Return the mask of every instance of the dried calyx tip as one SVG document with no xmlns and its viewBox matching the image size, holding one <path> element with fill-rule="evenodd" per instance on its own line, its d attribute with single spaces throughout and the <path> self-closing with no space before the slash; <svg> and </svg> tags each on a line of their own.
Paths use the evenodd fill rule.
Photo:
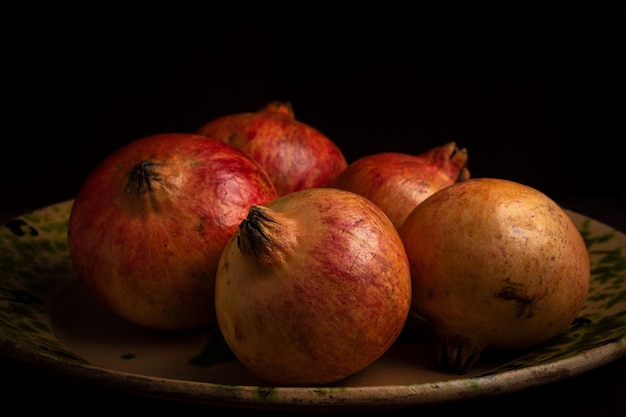
<svg viewBox="0 0 626 417">
<path fill-rule="evenodd" d="M 449 336 L 437 335 L 435 338 L 434 348 L 437 362 L 442 368 L 454 371 L 462 375 L 468 373 L 479 358 L 482 350 L 466 338 L 459 336 Z"/>
<path fill-rule="evenodd" d="M 131 189 L 138 195 L 152 191 L 152 181 L 160 181 L 162 180 L 155 168 L 162 165 L 162 164 L 147 160 L 143 160 L 133 167 L 128 174 L 128 180 L 126 186 L 127 190 Z"/>
<path fill-rule="evenodd" d="M 271 245 L 271 240 L 265 232 L 263 223 L 276 223 L 273 219 L 267 216 L 267 210 L 260 206 L 252 206 L 249 210 L 248 216 L 239 224 L 240 233 L 237 239 L 237 244 L 242 253 L 247 254 L 251 254 L 258 257 L 264 254 L 268 245 Z"/>
<path fill-rule="evenodd" d="M 294 118 L 295 116 L 291 102 L 287 101 L 282 101 L 276 100 L 269 103 L 263 107 L 261 111 L 276 113 L 280 113 L 288 116 Z"/>
</svg>

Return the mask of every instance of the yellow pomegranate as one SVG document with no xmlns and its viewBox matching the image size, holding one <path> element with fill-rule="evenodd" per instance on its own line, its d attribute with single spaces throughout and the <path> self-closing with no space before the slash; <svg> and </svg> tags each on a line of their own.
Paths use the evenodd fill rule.
<svg viewBox="0 0 626 417">
<path fill-rule="evenodd" d="M 566 329 L 578 315 L 585 301 L 590 283 L 590 261 L 583 238 L 565 211 L 542 192 L 517 182 L 491 178 L 475 178 L 454 184 L 435 193 L 414 209 L 403 224 L 400 232 L 410 263 L 412 282 L 412 309 L 433 324 L 435 358 L 441 367 L 465 374 L 479 358 L 484 349 L 524 349 L 542 344 Z"/>
</svg>

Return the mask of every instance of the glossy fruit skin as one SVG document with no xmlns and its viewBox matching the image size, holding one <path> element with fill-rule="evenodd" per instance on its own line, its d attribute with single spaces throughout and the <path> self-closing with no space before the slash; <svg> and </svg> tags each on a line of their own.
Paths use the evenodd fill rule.
<svg viewBox="0 0 626 417">
<path fill-rule="evenodd" d="M 347 165 L 344 155 L 336 144 L 314 127 L 296 119 L 291 104 L 287 102 L 273 101 L 258 111 L 232 114 L 213 119 L 201 127 L 196 133 L 210 137 L 232 145 L 242 150 L 266 169 L 279 195 L 283 195 L 303 189 L 318 187 L 327 187 L 344 170 Z"/>
<path fill-rule="evenodd" d="M 475 178 L 455 184 L 436 193 L 420 204 L 407 218 L 400 231 L 411 266 L 414 311 L 432 323 L 435 331 L 434 347 L 437 361 L 443 368 L 465 373 L 473 366 L 484 349 L 524 349 L 540 345 L 568 328 L 579 313 L 586 299 L 590 283 L 590 261 L 583 238 L 565 211 L 546 195 L 533 188 L 508 180 L 489 178 Z"/>
<path fill-rule="evenodd" d="M 234 147 L 199 135 L 173 133 L 148 136 L 134 141 L 117 150 L 96 167 L 83 184 L 75 199 L 70 216 L 68 230 L 69 249 L 74 268 L 82 282 L 113 312 L 136 325 L 159 330 L 180 330 L 216 324 L 213 300 L 216 267 L 222 250 L 251 205 L 264 203 L 276 198 L 277 194 L 266 172 L 255 162 Z"/>
<path fill-rule="evenodd" d="M 253 207 L 222 255 L 216 278 L 216 308 L 219 326 L 226 341 L 237 358 L 251 371 L 272 384 L 291 386 L 317 385 L 335 382 L 353 374 L 375 361 L 391 346 L 401 332 L 409 312 L 411 286 L 408 260 L 397 232 L 384 213 L 368 200 L 353 193 L 329 188 L 317 188 L 295 192 L 258 207 Z"/>
<path fill-rule="evenodd" d="M 415 155 L 393 152 L 378 153 L 364 156 L 349 164 L 333 183 L 332 187 L 351 191 L 370 199 L 384 211 L 392 221 L 395 227 L 399 229 L 407 216 L 420 203 L 438 190 L 470 177 L 467 165 L 468 154 L 466 149 L 458 149 L 454 141 L 444 145 L 432 148 L 420 154 Z"/>
</svg>

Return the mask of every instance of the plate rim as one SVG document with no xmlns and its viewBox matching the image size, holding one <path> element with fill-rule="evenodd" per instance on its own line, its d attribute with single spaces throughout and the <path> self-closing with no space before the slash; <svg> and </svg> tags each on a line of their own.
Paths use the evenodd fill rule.
<svg viewBox="0 0 626 417">
<path fill-rule="evenodd" d="M 443 381 L 374 386 L 337 387 L 313 386 L 301 387 L 238 385 L 226 385 L 213 382 L 193 381 L 139 374 L 104 368 L 94 364 L 63 360 L 55 356 L 22 348 L 16 344 L 6 345 L 6 339 L 0 338 L 0 350 L 33 369 L 74 382 L 84 382 L 94 387 L 128 393 L 142 397 L 215 406 L 259 409 L 300 410 L 304 409 L 329 410 L 368 408 L 382 409 L 448 403 L 521 391 L 530 388 L 544 385 L 576 376 L 626 356 L 626 333 L 617 340 L 586 350 L 567 358 L 516 369 L 470 377 L 461 377 Z M 333 402 L 325 401 L 326 397 L 318 396 L 317 392 L 333 392 Z M 295 399 L 297 393 L 311 393 L 311 400 Z M 428 389 L 429 395 L 426 400 L 414 392 L 420 389 Z M 472 381 L 481 382 L 481 391 L 472 391 Z M 270 393 L 280 391 L 281 400 L 277 401 Z M 381 396 L 388 401 L 384 404 L 379 403 Z M 503 383 L 514 378 L 516 383 Z M 498 388 L 495 392 L 489 390 Z"/>
</svg>

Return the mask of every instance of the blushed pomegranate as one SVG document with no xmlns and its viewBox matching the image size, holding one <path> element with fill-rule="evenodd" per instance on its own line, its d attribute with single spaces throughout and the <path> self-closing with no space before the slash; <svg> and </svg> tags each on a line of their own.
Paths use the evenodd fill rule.
<svg viewBox="0 0 626 417">
<path fill-rule="evenodd" d="M 252 205 L 265 203 L 277 197 L 274 187 L 264 169 L 238 149 L 213 139 L 191 134 L 158 134 L 136 140 L 120 148 L 96 167 L 83 184 L 74 201 L 69 221 L 68 242 L 72 262 L 79 278 L 111 311 L 134 324 L 158 330 L 179 330 L 216 324 L 214 301 L 215 274 L 222 250 Z"/>
<path fill-rule="evenodd" d="M 337 178 L 333 183 L 333 187 L 354 192 L 367 198 L 376 204 L 389 216 L 395 226 L 398 230 L 405 219 L 414 208 L 429 196 L 441 189 L 462 180 L 469 178 L 470 174 L 467 165 L 468 154 L 466 149 L 458 149 L 454 141 L 441 146 L 432 148 L 420 154 L 415 155 L 393 152 L 378 153 L 364 156 L 351 163 Z"/>
<path fill-rule="evenodd" d="M 329 188 L 315 188 L 292 193 L 260 206 L 253 206 L 223 252 L 216 277 L 216 309 L 219 326 L 225 340 L 241 363 L 257 375 L 274 384 L 301 386 L 335 382 L 359 371 L 378 359 L 393 343 L 400 334 L 410 310 L 411 286 L 408 260 L 398 233 L 384 213 L 369 200 L 350 192 Z"/>
<path fill-rule="evenodd" d="M 431 322 L 435 331 L 434 348 L 438 364 L 444 368 L 466 374 L 485 349 L 523 349 L 538 346 L 567 329 L 579 313 L 586 299 L 590 283 L 590 261 L 584 240 L 567 213 L 546 195 L 526 185 L 501 179 L 475 178 L 454 184 L 437 192 L 417 206 L 406 219 L 399 231 L 410 261 L 413 294 L 412 309 Z"/>
<path fill-rule="evenodd" d="M 266 169 L 279 195 L 284 195 L 291 192 L 309 188 L 329 186 L 347 165 L 344 155 L 337 145 L 317 129 L 296 119 L 292 106 L 289 102 L 273 101 L 256 112 L 248 112 L 226 115 L 210 121 L 198 129 L 197 133 L 222 141 L 242 150 Z"/>
</svg>

